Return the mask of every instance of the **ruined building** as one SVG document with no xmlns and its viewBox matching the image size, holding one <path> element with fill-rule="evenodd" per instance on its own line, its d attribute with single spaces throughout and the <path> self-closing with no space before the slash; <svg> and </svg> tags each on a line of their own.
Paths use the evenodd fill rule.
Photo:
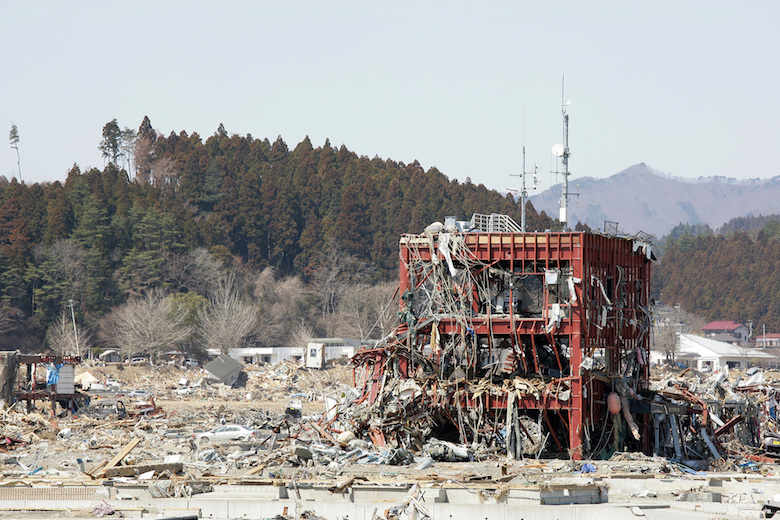
<svg viewBox="0 0 780 520">
<path fill-rule="evenodd" d="M 595 457 L 602 450 L 629 449 L 649 452 L 650 405 L 646 398 L 649 378 L 648 356 L 651 322 L 648 303 L 652 252 L 649 243 L 637 239 L 578 232 L 522 233 L 511 219 L 502 215 L 475 215 L 470 222 L 457 222 L 451 216 L 446 223 L 429 226 L 423 234 L 400 237 L 400 297 L 399 324 L 392 334 L 376 345 L 363 348 L 353 359 L 360 404 L 352 418 L 375 443 L 415 448 L 432 438 L 485 447 L 514 458 L 525 456 L 566 456 L 577 459 Z"/>
</svg>

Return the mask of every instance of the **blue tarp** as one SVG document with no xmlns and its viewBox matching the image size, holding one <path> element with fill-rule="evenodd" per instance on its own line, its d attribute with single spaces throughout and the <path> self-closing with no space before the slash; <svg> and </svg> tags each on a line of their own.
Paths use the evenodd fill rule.
<svg viewBox="0 0 780 520">
<path fill-rule="evenodd" d="M 59 371 L 62 366 L 64 366 L 64 363 L 57 364 L 51 363 L 47 369 L 47 385 L 52 386 L 56 385 L 59 379 Z"/>
</svg>

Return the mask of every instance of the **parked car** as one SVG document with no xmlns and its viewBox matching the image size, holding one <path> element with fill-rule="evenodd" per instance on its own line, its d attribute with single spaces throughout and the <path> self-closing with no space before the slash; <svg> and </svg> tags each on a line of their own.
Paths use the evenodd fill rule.
<svg viewBox="0 0 780 520">
<path fill-rule="evenodd" d="M 126 395 L 131 398 L 145 398 L 150 397 L 153 395 L 151 394 L 145 390 L 141 389 L 134 389 L 127 393 Z"/>
<path fill-rule="evenodd" d="M 101 420 L 120 419 L 120 420 L 126 418 L 128 414 L 124 404 L 121 400 L 107 398 L 109 399 L 95 399 L 91 401 L 89 405 L 81 409 L 80 412 L 92 418 Z"/>
<path fill-rule="evenodd" d="M 194 387 L 190 386 L 186 386 L 184 387 L 178 388 L 173 392 L 178 396 L 185 396 L 194 394 L 196 390 Z"/>
<path fill-rule="evenodd" d="M 134 357 L 136 358 L 131 358 L 128 363 L 129 365 L 136 366 L 140 365 L 149 364 L 149 360 L 148 358 L 140 357 Z"/>
<path fill-rule="evenodd" d="M 217 442 L 221 442 L 231 440 L 240 440 L 245 442 L 250 440 L 258 435 L 256 431 L 240 425 L 230 424 L 225 424 L 211 430 L 193 435 L 193 437 L 198 443 Z"/>
<path fill-rule="evenodd" d="M 197 368 L 201 365 L 198 361 L 198 360 L 190 358 L 191 359 L 186 359 L 183 364 L 185 368 Z"/>
</svg>

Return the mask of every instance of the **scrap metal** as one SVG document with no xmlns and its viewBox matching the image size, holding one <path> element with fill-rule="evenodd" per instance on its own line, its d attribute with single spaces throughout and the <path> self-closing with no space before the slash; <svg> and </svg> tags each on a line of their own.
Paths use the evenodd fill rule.
<svg viewBox="0 0 780 520">
<path fill-rule="evenodd" d="M 519 233 L 510 225 L 479 229 L 476 225 L 488 219 L 472 218 L 471 226 L 461 226 L 448 218 L 448 225 L 431 225 L 424 234 L 400 237 L 400 295 L 399 322 L 393 332 L 378 344 L 363 348 L 353 357 L 360 394 L 355 400 L 359 405 L 340 416 L 341 427 L 388 442 L 393 446 L 420 447 L 430 436 L 501 450 L 514 459 L 527 455 L 558 455 L 577 459 L 591 457 L 607 448 L 606 425 L 619 425 L 621 417 L 609 414 L 604 405 L 608 394 L 616 391 L 631 408 L 646 398 L 649 380 L 650 311 L 649 304 L 651 245 L 638 239 L 576 232 Z M 641 416 L 636 426 L 628 408 L 624 413 L 635 435 L 618 444 L 649 452 L 650 415 Z"/>
</svg>

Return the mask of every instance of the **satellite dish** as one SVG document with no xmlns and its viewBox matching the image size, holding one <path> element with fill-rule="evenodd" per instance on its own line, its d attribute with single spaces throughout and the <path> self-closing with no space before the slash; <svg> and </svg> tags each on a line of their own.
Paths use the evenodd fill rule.
<svg viewBox="0 0 780 520">
<path fill-rule="evenodd" d="M 552 154 L 557 157 L 562 157 L 564 153 L 564 146 L 561 144 L 556 144 L 552 146 Z"/>
</svg>

